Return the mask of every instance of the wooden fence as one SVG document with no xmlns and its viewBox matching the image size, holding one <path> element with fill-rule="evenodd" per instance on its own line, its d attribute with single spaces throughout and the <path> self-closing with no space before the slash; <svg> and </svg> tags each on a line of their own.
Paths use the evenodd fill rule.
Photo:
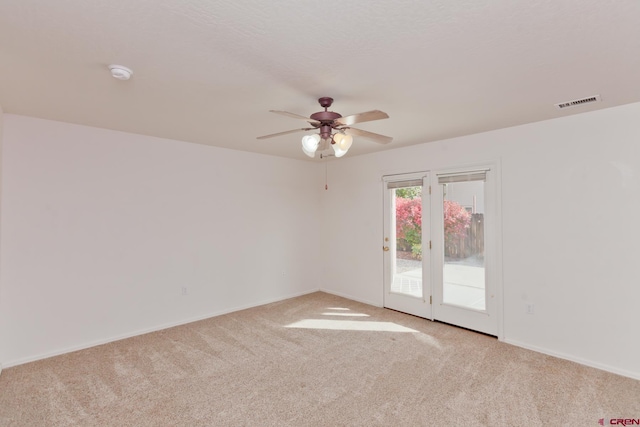
<svg viewBox="0 0 640 427">
<path fill-rule="evenodd" d="M 484 257 L 484 216 L 481 214 L 471 214 L 471 218 L 469 226 L 466 230 L 465 236 L 445 236 L 445 257 L 457 259 L 462 259 L 474 256 Z"/>
</svg>

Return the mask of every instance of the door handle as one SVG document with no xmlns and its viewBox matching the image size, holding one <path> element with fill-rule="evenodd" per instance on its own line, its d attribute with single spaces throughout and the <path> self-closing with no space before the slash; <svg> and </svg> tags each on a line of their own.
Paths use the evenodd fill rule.
<svg viewBox="0 0 640 427">
<path fill-rule="evenodd" d="M 388 250 L 389 252 L 389 247 L 388 246 L 384 246 L 383 249 L 383 251 L 387 252 Z"/>
</svg>

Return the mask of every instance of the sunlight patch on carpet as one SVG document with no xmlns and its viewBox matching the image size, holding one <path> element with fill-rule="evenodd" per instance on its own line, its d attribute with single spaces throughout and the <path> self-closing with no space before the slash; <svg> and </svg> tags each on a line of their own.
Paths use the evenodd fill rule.
<svg viewBox="0 0 640 427">
<path fill-rule="evenodd" d="M 324 312 L 326 313 L 322 313 L 322 315 L 329 316 L 334 316 L 353 317 L 370 317 L 369 315 L 362 313 L 353 313 L 333 312 Z"/>
<path fill-rule="evenodd" d="M 285 326 L 289 328 L 314 329 L 337 330 L 364 331 L 391 332 L 417 332 L 419 331 L 390 322 L 361 321 L 345 320 L 311 319 L 305 319 Z"/>
</svg>

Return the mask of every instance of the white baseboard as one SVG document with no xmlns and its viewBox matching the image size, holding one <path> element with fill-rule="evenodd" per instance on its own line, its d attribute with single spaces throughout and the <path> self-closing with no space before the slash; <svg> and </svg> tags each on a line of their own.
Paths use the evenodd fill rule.
<svg viewBox="0 0 640 427">
<path fill-rule="evenodd" d="M 581 364 L 587 366 L 630 378 L 640 380 L 640 373 L 630 371 L 607 365 L 559 352 L 513 340 L 506 339 L 502 342 L 551 356 Z"/>
<path fill-rule="evenodd" d="M 170 328 L 235 312 L 297 297 L 313 293 L 320 291 L 320 289 L 313 289 L 307 291 L 278 297 L 260 301 L 255 303 L 248 304 L 210 313 L 204 315 L 186 319 L 181 321 L 164 324 L 154 327 L 128 333 L 75 346 L 68 347 L 58 350 L 7 362 L 4 362 L 4 367 L 7 368 L 24 364 L 68 353 L 85 349 L 137 336 Z M 2 367 L 0 364 L 0 372 Z"/>
<path fill-rule="evenodd" d="M 634 379 L 640 380 L 640 373 L 631 371 L 581 358 L 571 355 L 532 345 L 515 340 L 505 339 L 501 339 L 502 342 L 519 347 L 562 359 L 567 360 L 587 366 Z M 319 291 L 378 307 L 383 307 L 380 304 L 354 297 L 353 296 L 321 288 Z"/>
<path fill-rule="evenodd" d="M 321 288 L 320 291 L 326 293 L 334 295 L 351 300 L 363 303 L 369 305 L 377 307 L 382 307 L 382 305 L 381 304 L 366 300 L 349 295 L 334 291 L 326 289 Z"/>
<path fill-rule="evenodd" d="M 89 348 L 108 343 L 170 328 L 234 312 L 256 307 L 305 295 L 320 291 L 376 307 L 382 307 L 381 304 L 327 289 L 313 289 L 307 291 L 278 297 L 214 312 L 208 314 L 137 331 L 105 339 L 93 341 L 82 345 L 68 347 L 63 349 L 17 360 L 0 363 L 0 375 L 3 368 L 7 368 L 64 354 Z M 532 345 L 515 340 L 506 339 L 501 342 L 519 347 L 578 363 L 587 366 L 634 379 L 640 380 L 640 373 L 626 370 L 573 356 L 563 353 Z"/>
</svg>

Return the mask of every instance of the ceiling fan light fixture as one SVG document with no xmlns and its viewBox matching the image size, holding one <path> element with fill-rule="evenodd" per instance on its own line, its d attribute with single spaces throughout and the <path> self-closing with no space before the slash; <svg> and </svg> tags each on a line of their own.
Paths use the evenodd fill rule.
<svg viewBox="0 0 640 427">
<path fill-rule="evenodd" d="M 353 144 L 353 135 L 360 136 L 381 144 L 386 144 L 392 141 L 391 137 L 350 127 L 354 124 L 389 118 L 387 114 L 379 110 L 374 110 L 346 116 L 328 110 L 334 100 L 329 97 L 322 97 L 317 100 L 325 110 L 312 114 L 308 117 L 286 111 L 270 110 L 271 112 L 305 121 L 307 127 L 256 137 L 260 140 L 281 136 L 300 131 L 316 131 L 317 133 L 310 135 L 306 135 L 301 139 L 302 151 L 308 156 L 313 158 L 319 149 L 322 157 L 333 156 L 324 152 L 331 146 L 336 157 L 343 157 Z"/>
</svg>

